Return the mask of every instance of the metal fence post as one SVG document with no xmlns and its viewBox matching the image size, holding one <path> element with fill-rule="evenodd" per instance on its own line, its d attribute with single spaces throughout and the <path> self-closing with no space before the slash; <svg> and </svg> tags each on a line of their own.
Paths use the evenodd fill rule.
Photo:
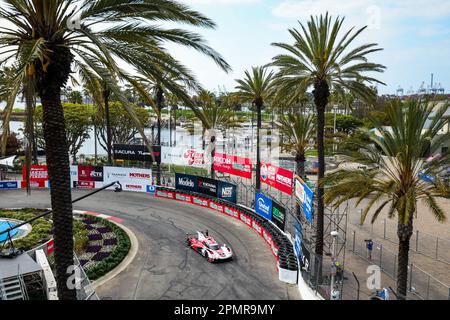
<svg viewBox="0 0 450 320">
<path fill-rule="evenodd" d="M 416 230 L 416 252 L 419 252 L 418 243 L 419 245 L 419 230 Z"/>
<path fill-rule="evenodd" d="M 383 220 L 384 226 L 384 234 L 383 238 L 386 239 L 386 219 Z"/>
<path fill-rule="evenodd" d="M 353 231 L 353 245 L 352 252 L 355 252 L 355 247 L 356 235 L 356 231 Z"/>
<path fill-rule="evenodd" d="M 380 246 L 380 260 L 379 265 L 381 269 L 383 269 L 382 266 L 382 259 L 383 247 L 381 243 Z"/>
<path fill-rule="evenodd" d="M 438 260 L 438 251 L 439 241 L 439 237 L 437 237 L 436 240 L 436 246 L 435 259 Z"/>
</svg>

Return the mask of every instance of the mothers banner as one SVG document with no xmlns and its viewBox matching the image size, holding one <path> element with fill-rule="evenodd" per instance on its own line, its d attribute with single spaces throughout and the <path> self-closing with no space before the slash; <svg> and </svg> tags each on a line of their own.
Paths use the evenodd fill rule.
<svg viewBox="0 0 450 320">
<path fill-rule="evenodd" d="M 121 184 L 124 191 L 143 192 L 147 192 L 147 188 L 152 185 L 152 170 L 150 169 L 133 168 L 115 167 L 104 167 L 104 184 L 108 184 L 117 181 Z"/>
<path fill-rule="evenodd" d="M 284 193 L 289 194 L 287 195 L 292 195 L 293 176 L 293 172 L 289 170 L 271 164 L 265 163 L 261 163 L 261 182 L 265 183 Z"/>
<path fill-rule="evenodd" d="M 252 161 L 250 158 L 246 158 L 233 155 L 215 153 L 214 158 L 214 170 L 221 172 L 227 173 L 249 179 L 253 178 L 252 177 Z"/>
</svg>

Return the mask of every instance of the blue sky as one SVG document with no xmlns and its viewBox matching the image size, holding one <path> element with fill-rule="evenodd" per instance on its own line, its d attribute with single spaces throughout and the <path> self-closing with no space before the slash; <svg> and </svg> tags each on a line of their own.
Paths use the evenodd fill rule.
<svg viewBox="0 0 450 320">
<path fill-rule="evenodd" d="M 388 85 L 379 87 L 380 93 L 394 93 L 399 85 L 407 92 L 411 87 L 416 91 L 424 80 L 426 86 L 430 84 L 431 73 L 434 73 L 435 83 L 441 83 L 446 92 L 450 92 L 450 1 L 424 0 L 398 0 L 394 1 L 378 0 L 257 0 L 180 0 L 214 20 L 218 26 L 216 30 L 199 31 L 208 41 L 210 45 L 221 53 L 232 66 L 233 72 L 226 74 L 205 57 L 191 50 L 169 45 L 174 55 L 181 60 L 196 73 L 197 77 L 206 88 L 217 91 L 224 86 L 228 90 L 232 90 L 235 85 L 234 79 L 242 77 L 245 69 L 269 62 L 274 55 L 282 51 L 269 45 L 273 42 L 292 42 L 286 29 L 298 26 L 298 20 L 305 22 L 311 14 L 315 15 L 328 11 L 332 14 L 346 17 L 346 29 L 353 26 L 360 27 L 365 25 L 369 26 L 356 43 L 377 42 L 385 51 L 372 54 L 369 58 L 375 62 L 384 64 L 387 68 L 384 74 L 377 77 Z"/>
</svg>

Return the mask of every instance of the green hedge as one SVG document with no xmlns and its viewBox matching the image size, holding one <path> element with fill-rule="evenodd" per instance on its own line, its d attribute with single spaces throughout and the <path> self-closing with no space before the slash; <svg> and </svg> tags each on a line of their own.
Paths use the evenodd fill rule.
<svg viewBox="0 0 450 320">
<path fill-rule="evenodd" d="M 111 255 L 87 271 L 85 272 L 90 280 L 96 280 L 100 278 L 112 270 L 120 264 L 127 255 L 131 247 L 131 242 L 126 232 L 115 224 L 107 220 L 101 218 L 90 216 L 82 216 L 84 217 L 101 223 L 106 226 L 110 227 L 115 234 L 117 238 L 117 247 L 112 251 Z"/>
<path fill-rule="evenodd" d="M 41 218 L 31 222 L 32 230 L 26 237 L 19 239 L 13 241 L 15 248 L 20 250 L 29 251 L 45 243 L 51 239 L 53 234 L 52 229 L 51 214 L 46 218 Z M 18 210 L 0 210 L 0 217 L 3 218 L 25 221 L 29 220 L 46 211 L 42 209 L 22 209 Z M 77 253 L 82 251 L 88 243 L 88 232 L 82 222 L 74 220 L 73 230 L 74 234 L 75 242 L 74 246 Z"/>
</svg>

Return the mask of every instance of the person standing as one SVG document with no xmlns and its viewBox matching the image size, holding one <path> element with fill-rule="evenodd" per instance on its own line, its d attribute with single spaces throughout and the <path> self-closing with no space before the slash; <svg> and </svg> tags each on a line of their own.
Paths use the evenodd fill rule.
<svg viewBox="0 0 450 320">
<path fill-rule="evenodd" d="M 372 260 L 372 256 L 373 244 L 374 244 L 372 240 L 370 239 L 368 240 L 366 240 L 366 244 L 368 256 L 369 261 L 370 260 Z"/>
</svg>

